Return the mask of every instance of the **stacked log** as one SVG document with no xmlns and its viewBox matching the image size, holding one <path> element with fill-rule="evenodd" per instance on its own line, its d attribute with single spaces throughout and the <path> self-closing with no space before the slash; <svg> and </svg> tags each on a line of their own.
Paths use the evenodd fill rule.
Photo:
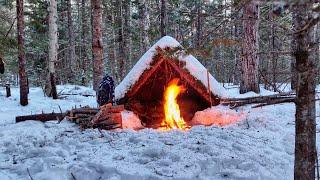
<svg viewBox="0 0 320 180">
<path fill-rule="evenodd" d="M 80 108 L 75 108 L 68 111 L 64 113 L 52 113 L 44 114 L 46 113 L 23 116 L 16 116 L 16 123 L 28 120 L 34 120 L 44 122 L 52 120 L 58 120 L 58 122 L 62 121 L 64 118 L 79 125 L 81 129 L 92 128 L 99 128 L 109 130 L 109 129 L 122 128 L 122 120 L 121 113 L 124 109 L 124 105 L 119 105 L 113 106 L 110 104 L 99 107 L 101 108 L 82 107 Z"/>
<path fill-rule="evenodd" d="M 112 129 L 116 127 L 122 127 L 122 122 L 121 111 L 125 110 L 124 109 L 124 105 L 121 105 L 113 106 L 110 104 L 108 104 L 100 107 L 100 111 L 92 118 L 91 123 L 93 126 L 94 127 L 101 127 L 104 129 Z"/>
</svg>

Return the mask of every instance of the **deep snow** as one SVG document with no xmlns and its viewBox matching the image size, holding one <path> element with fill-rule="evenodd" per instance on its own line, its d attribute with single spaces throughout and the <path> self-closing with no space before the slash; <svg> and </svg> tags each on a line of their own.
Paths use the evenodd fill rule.
<svg viewBox="0 0 320 180">
<path fill-rule="evenodd" d="M 44 97 L 40 88 L 30 88 L 30 104 L 26 107 L 19 106 L 19 98 L 18 89 L 12 88 L 12 97 L 8 98 L 3 96 L 5 90 L 0 90 L 0 131 L 0 179 L 30 179 L 28 173 L 36 180 L 75 179 L 79 180 L 94 179 L 184 179 L 250 179 L 254 180 L 263 179 L 293 179 L 294 137 L 294 117 L 295 109 L 293 104 L 283 104 L 254 109 L 243 107 L 236 110 L 240 113 L 245 113 L 246 117 L 237 123 L 226 127 L 210 126 L 196 126 L 185 132 L 175 130 L 166 132 L 150 129 L 145 129 L 138 131 L 128 129 L 112 131 L 99 131 L 95 129 L 88 129 L 81 132 L 76 125 L 64 120 L 59 124 L 55 121 L 44 123 L 30 121 L 14 124 L 15 115 L 44 112 L 49 112 L 53 109 L 58 112 L 60 105 L 63 111 L 77 105 L 87 105 L 96 106 L 95 97 L 69 96 L 62 100 L 54 100 Z M 73 91 L 95 94 L 88 88 L 69 85 L 58 87 L 58 93 L 62 90 L 69 92 Z M 236 90 L 230 89 L 230 93 L 237 97 Z M 271 93 L 264 90 L 264 94 Z"/>
</svg>

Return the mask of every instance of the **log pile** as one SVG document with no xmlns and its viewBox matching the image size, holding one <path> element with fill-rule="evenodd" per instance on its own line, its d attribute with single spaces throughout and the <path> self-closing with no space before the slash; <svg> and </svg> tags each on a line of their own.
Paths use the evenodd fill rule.
<svg viewBox="0 0 320 180">
<path fill-rule="evenodd" d="M 124 109 L 124 105 L 119 105 L 113 106 L 110 104 L 99 107 L 101 108 L 92 108 L 87 106 L 85 107 L 71 109 L 64 113 L 54 113 L 54 112 L 46 114 L 42 113 L 43 114 L 38 114 L 23 116 L 16 116 L 16 123 L 28 120 L 34 120 L 44 122 L 54 120 L 58 120 L 58 122 L 62 121 L 64 118 L 79 125 L 81 129 L 92 128 L 99 128 L 108 130 L 122 127 L 122 120 L 121 113 Z"/>
<path fill-rule="evenodd" d="M 110 129 L 121 128 L 122 126 L 122 122 L 121 111 L 125 110 L 124 109 L 124 105 L 121 105 L 113 106 L 110 104 L 106 104 L 108 105 L 101 106 L 99 111 L 90 121 L 93 127 L 99 127 L 105 129 Z"/>
</svg>

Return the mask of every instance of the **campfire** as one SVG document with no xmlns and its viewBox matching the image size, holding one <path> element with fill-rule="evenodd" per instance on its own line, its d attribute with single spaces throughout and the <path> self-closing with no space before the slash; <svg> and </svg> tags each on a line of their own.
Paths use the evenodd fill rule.
<svg viewBox="0 0 320 180">
<path fill-rule="evenodd" d="M 179 106 L 177 102 L 177 97 L 186 90 L 185 87 L 181 86 L 178 85 L 180 79 L 176 78 L 171 81 L 170 82 L 164 93 L 164 102 L 165 100 L 164 107 L 165 118 L 162 122 L 161 125 L 161 129 L 169 130 L 170 129 L 180 129 L 184 130 L 189 128 L 181 115 Z"/>
</svg>

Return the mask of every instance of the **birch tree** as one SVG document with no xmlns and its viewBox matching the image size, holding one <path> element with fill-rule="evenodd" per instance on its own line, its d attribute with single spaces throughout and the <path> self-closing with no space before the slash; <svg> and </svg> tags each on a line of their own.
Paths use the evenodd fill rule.
<svg viewBox="0 0 320 180">
<path fill-rule="evenodd" d="M 312 13 L 315 1 L 308 2 L 298 1 L 292 6 L 293 16 L 293 40 L 292 44 L 293 50 L 293 55 L 295 59 L 295 70 L 297 79 L 296 86 L 296 92 L 297 96 L 296 101 L 295 128 L 296 126 L 295 147 L 294 177 L 297 180 L 303 179 L 308 180 L 315 180 L 316 147 L 316 121 L 315 96 L 316 78 L 317 71 L 314 53 L 316 53 L 316 45 L 314 35 L 314 30 L 313 26 L 316 25 L 319 20 L 319 12 L 315 13 Z"/>
<path fill-rule="evenodd" d="M 49 50 L 48 48 L 49 60 L 48 67 L 49 71 L 46 88 L 46 95 L 50 97 L 52 96 L 53 100 L 58 98 L 56 86 L 56 82 L 55 77 L 56 79 L 55 70 L 55 62 L 57 62 L 58 46 L 57 24 L 57 4 L 56 0 L 50 0 L 49 11 Z"/>
</svg>

